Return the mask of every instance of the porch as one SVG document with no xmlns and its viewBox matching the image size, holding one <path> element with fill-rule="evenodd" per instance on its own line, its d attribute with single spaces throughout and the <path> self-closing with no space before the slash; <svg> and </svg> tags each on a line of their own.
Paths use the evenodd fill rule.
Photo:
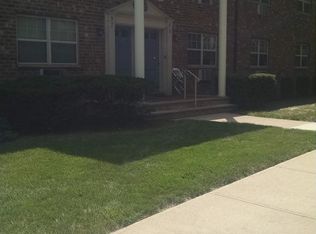
<svg viewBox="0 0 316 234">
<path fill-rule="evenodd" d="M 112 74 L 133 76 L 149 80 L 155 88 L 155 92 L 169 96 L 174 94 L 187 96 L 190 92 L 191 87 L 191 95 L 196 96 L 199 94 L 216 95 L 226 97 L 226 55 L 227 13 L 227 0 L 221 1 L 219 9 L 220 13 L 219 42 L 219 47 L 218 70 L 212 74 L 208 71 L 204 74 L 205 70 L 189 71 L 199 77 L 203 72 L 203 76 L 210 76 L 205 80 L 198 83 L 209 83 L 211 86 L 199 86 L 198 89 L 194 79 L 188 82 L 184 82 L 182 86 L 188 84 L 188 87 L 182 87 L 182 93 L 174 79 L 173 56 L 173 20 L 149 1 L 141 0 L 133 1 L 131 0 L 105 12 L 106 52 L 106 74 Z M 203 88 L 205 92 L 199 92 Z"/>
<path fill-rule="evenodd" d="M 125 76 L 132 76 L 149 80 L 155 88 L 155 93 L 163 93 L 166 95 L 172 95 L 172 79 L 171 75 L 172 67 L 172 44 L 173 20 L 149 1 L 129 1 L 109 10 L 105 14 L 106 50 L 106 70 L 107 74 L 113 74 Z M 142 20 L 139 23 L 138 15 L 141 15 Z"/>
<path fill-rule="evenodd" d="M 227 97 L 223 97 L 208 95 L 198 95 L 197 97 L 191 96 L 184 98 L 180 96 L 151 97 L 146 97 L 146 100 L 142 103 L 148 108 L 151 113 L 151 119 L 174 119 L 194 116 L 206 114 L 213 114 L 227 112 L 231 112 L 236 110 L 236 106 L 230 103 L 230 99 Z"/>
</svg>

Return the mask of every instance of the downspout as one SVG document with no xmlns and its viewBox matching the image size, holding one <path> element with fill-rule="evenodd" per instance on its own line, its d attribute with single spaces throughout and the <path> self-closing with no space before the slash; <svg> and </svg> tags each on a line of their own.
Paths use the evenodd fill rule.
<svg viewBox="0 0 316 234">
<path fill-rule="evenodd" d="M 233 59 L 234 57 L 233 64 L 233 72 L 235 73 L 237 72 L 237 68 L 238 52 L 238 29 L 239 11 L 239 0 L 235 0 L 235 5 L 234 22 L 234 47 L 233 52 L 234 54 Z"/>
</svg>

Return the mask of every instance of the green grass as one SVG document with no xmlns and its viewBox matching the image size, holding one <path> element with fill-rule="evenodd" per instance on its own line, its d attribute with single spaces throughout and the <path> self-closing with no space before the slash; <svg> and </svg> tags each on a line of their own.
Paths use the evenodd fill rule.
<svg viewBox="0 0 316 234">
<path fill-rule="evenodd" d="M 258 126 L 190 121 L 180 121 L 165 124 L 161 126 L 140 130 L 120 131 L 104 133 L 83 133 L 27 137 L 22 137 L 18 140 L 0 145 L 0 233 L 107 233 L 134 222 L 167 207 L 204 193 L 311 150 L 316 147 L 316 133 Z"/>
<path fill-rule="evenodd" d="M 316 100 L 314 100 L 313 103 L 304 104 L 292 102 L 286 103 L 287 102 L 276 103 L 273 105 L 269 107 L 256 111 L 251 111 L 247 113 L 249 115 L 272 118 L 285 119 L 304 121 L 312 122 L 316 122 Z M 283 104 L 287 104 L 286 106 Z M 282 104 L 284 105 L 279 105 Z"/>
</svg>

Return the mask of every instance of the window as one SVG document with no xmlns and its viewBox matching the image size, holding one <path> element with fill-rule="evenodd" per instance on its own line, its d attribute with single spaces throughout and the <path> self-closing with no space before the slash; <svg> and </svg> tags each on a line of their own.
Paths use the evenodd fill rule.
<svg viewBox="0 0 316 234">
<path fill-rule="evenodd" d="M 214 0 L 191 0 L 194 2 L 200 4 L 208 4 L 212 5 Z"/>
<path fill-rule="evenodd" d="M 312 9 L 312 1 L 310 0 L 297 0 L 297 7 L 298 11 L 308 14 L 310 14 Z"/>
<path fill-rule="evenodd" d="M 309 58 L 310 48 L 308 44 L 301 44 L 296 46 L 295 61 L 295 66 L 299 68 L 304 68 L 308 67 L 309 62 Z"/>
<path fill-rule="evenodd" d="M 257 3 L 257 11 L 258 15 L 262 15 L 264 16 L 268 15 L 269 9 L 271 5 L 271 4 L 270 0 L 250 0 L 253 2 Z"/>
<path fill-rule="evenodd" d="M 188 36 L 188 63 L 189 65 L 210 66 L 215 66 L 216 64 L 217 39 L 215 35 L 204 34 L 194 33 L 189 33 Z"/>
<path fill-rule="evenodd" d="M 263 5 L 268 5 L 269 7 L 270 3 L 270 0 L 259 0 L 259 3 Z"/>
<path fill-rule="evenodd" d="M 39 17 L 19 16 L 17 23 L 17 33 L 18 55 L 18 62 L 21 64 L 77 64 L 77 26 L 75 21 L 60 19 L 55 19 Z"/>
<path fill-rule="evenodd" d="M 268 11 L 270 6 L 270 0 L 259 0 L 258 7 L 258 14 L 261 15 L 265 16 L 268 15 Z"/>
<path fill-rule="evenodd" d="M 251 66 L 262 67 L 267 66 L 268 64 L 268 58 L 269 42 L 266 40 L 257 39 L 253 39 L 251 43 Z"/>
<path fill-rule="evenodd" d="M 250 1 L 254 2 L 258 4 L 270 6 L 271 1 L 269 0 L 252 0 Z"/>
</svg>

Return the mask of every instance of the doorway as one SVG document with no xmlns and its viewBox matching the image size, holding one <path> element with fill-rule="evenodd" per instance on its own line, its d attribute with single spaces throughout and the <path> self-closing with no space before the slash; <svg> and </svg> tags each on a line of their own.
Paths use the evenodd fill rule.
<svg viewBox="0 0 316 234">
<path fill-rule="evenodd" d="M 116 38 L 115 36 L 116 62 L 116 74 L 124 76 L 134 76 L 134 53 L 133 49 L 134 39 L 134 31 L 132 27 L 128 26 L 117 26 L 115 32 Z M 149 81 L 157 89 L 159 89 L 160 65 L 160 58 L 159 54 L 160 50 L 160 34 L 159 30 L 155 29 L 146 29 L 145 32 L 145 79 Z"/>
</svg>

